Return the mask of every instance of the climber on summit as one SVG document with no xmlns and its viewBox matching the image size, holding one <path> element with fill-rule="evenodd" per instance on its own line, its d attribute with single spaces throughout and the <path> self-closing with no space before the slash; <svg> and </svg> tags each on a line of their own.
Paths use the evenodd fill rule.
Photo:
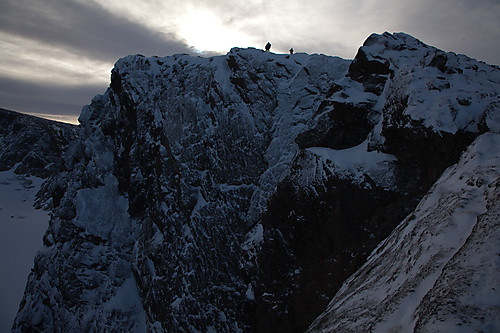
<svg viewBox="0 0 500 333">
<path fill-rule="evenodd" d="M 291 53 L 289 54 L 293 54 L 294 50 L 293 48 L 290 48 L 289 52 Z"/>
<path fill-rule="evenodd" d="M 268 42 L 265 47 L 266 52 L 267 51 L 270 51 L 271 45 L 271 44 L 272 43 Z"/>
</svg>

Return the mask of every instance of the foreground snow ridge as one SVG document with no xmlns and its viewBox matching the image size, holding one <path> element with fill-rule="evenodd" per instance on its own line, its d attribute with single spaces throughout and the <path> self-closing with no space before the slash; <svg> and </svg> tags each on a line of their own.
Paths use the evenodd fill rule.
<svg viewBox="0 0 500 333">
<path fill-rule="evenodd" d="M 481 136 L 471 145 L 458 164 L 451 167 L 446 171 L 413 213 L 406 218 L 387 239 L 374 250 L 365 265 L 344 284 L 326 310 L 310 327 L 311 332 L 461 332 L 479 331 L 491 332 L 500 330 L 500 228 L 499 218 L 500 214 L 499 196 L 500 190 L 500 134 L 487 133 Z"/>
</svg>

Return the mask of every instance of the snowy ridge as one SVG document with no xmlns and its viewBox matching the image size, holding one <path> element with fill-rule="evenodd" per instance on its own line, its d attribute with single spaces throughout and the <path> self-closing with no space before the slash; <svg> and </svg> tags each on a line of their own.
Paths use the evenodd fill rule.
<svg viewBox="0 0 500 333">
<path fill-rule="evenodd" d="M 0 331 L 4 332 L 10 331 L 14 317 L 19 308 L 19 304 L 26 285 L 26 278 L 33 266 L 33 260 L 36 253 L 42 246 L 42 238 L 47 228 L 49 220 L 49 214 L 34 207 L 38 197 L 37 193 L 40 189 L 44 179 L 53 174 L 58 166 L 58 161 L 68 142 L 75 139 L 77 135 L 77 126 L 55 122 L 0 108 L 0 243 L 0 259 L 3 269 L 0 281 L 2 298 L 0 302 Z"/>
<path fill-rule="evenodd" d="M 206 58 L 178 55 L 162 57 L 128 56 L 117 61 L 106 94 L 96 96 L 80 115 L 80 132 L 59 163 L 57 173 L 44 184 L 41 199 L 51 210 L 51 220 L 14 324 L 14 331 L 30 330 L 93 331 L 184 331 L 188 332 L 289 331 L 304 330 L 323 309 L 347 276 L 363 263 L 367 255 L 409 213 L 446 168 L 457 161 L 463 150 L 481 133 L 495 131 L 498 126 L 498 69 L 458 55 L 459 60 L 403 34 L 370 36 L 353 61 L 321 55 L 280 55 L 260 50 L 234 48 L 225 56 Z M 435 88 L 417 85 L 423 80 L 449 83 Z M 456 100 L 454 109 L 438 105 Z"/>
<path fill-rule="evenodd" d="M 386 60 L 391 75 L 389 84 L 386 88 L 386 99 L 404 98 L 407 107 L 402 114 L 413 120 L 419 121 L 436 132 L 445 132 L 454 133 L 459 130 L 477 131 L 477 125 L 484 113 L 485 108 L 492 103 L 499 102 L 498 87 L 500 80 L 500 72 L 497 66 L 491 66 L 462 55 L 451 52 L 445 52 L 424 44 L 413 37 L 403 33 L 386 34 L 381 39 L 377 34 L 368 38 L 361 49 L 369 60 L 375 61 Z"/>
<path fill-rule="evenodd" d="M 333 331 L 354 332 L 364 331 L 433 332 L 469 330 L 480 331 L 495 331 L 499 329 L 498 315 L 500 294 L 497 288 L 500 278 L 497 256 L 500 233 L 498 222 L 500 183 L 500 134 L 483 134 L 471 145 L 458 164 L 448 169 L 412 214 L 405 219 L 388 238 L 377 247 L 362 268 L 346 281 L 326 310 L 312 325 L 308 331 L 329 332 Z"/>
</svg>

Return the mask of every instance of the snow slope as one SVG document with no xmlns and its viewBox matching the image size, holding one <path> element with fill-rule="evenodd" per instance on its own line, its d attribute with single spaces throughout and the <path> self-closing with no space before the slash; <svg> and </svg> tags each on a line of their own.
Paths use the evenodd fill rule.
<svg viewBox="0 0 500 333">
<path fill-rule="evenodd" d="M 35 196 L 40 187 L 43 180 L 34 176 L 16 175 L 13 169 L 0 172 L 0 266 L 2 270 L 0 277 L 0 332 L 9 332 L 18 309 L 26 284 L 26 278 L 33 266 L 33 261 L 36 253 L 42 246 L 42 237 L 48 226 L 49 214 L 42 210 L 34 208 Z"/>
<path fill-rule="evenodd" d="M 500 330 L 500 226 L 499 222 L 500 210 L 500 133 L 487 133 L 477 138 L 464 154 L 458 164 L 447 169 L 435 185 L 417 207 L 393 232 L 389 237 L 376 248 L 361 269 L 345 282 L 324 313 L 315 320 L 308 331 L 315 332 L 464 332 L 477 331 L 492 332 Z"/>
<path fill-rule="evenodd" d="M 0 277 L 0 317 L 0 332 L 10 331 L 12 323 L 19 306 L 26 284 L 26 279 L 33 266 L 36 252 L 42 247 L 42 237 L 47 228 L 50 217 L 47 212 L 34 209 L 36 193 L 40 190 L 43 179 L 53 174 L 57 170 L 58 162 L 61 154 L 68 142 L 76 138 L 76 126 L 50 121 L 0 108 L 0 258 L 2 270 Z"/>
</svg>

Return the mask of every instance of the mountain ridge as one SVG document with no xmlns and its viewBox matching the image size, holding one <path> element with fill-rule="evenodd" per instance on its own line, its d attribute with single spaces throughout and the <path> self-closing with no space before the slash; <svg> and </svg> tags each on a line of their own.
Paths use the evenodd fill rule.
<svg viewBox="0 0 500 333">
<path fill-rule="evenodd" d="M 44 119 L 0 108 L 0 171 L 4 171 L 15 167 L 16 173 L 21 174 L 30 173 L 42 178 L 46 178 L 55 172 L 57 168 L 56 164 L 63 150 L 63 147 L 76 138 L 76 126 Z M 18 139 L 22 136 L 23 140 Z"/>
<path fill-rule="evenodd" d="M 425 45 L 407 34 L 371 35 L 353 61 L 320 55 L 278 55 L 254 49 L 233 48 L 226 56 L 201 58 L 179 55 L 164 58 L 131 56 L 120 59 L 112 70 L 110 87 L 105 94 L 96 96 L 81 112 L 79 138 L 69 147 L 58 166 L 58 173 L 45 183 L 41 200 L 53 211 L 51 221 L 14 324 L 13 331 L 30 329 L 160 331 L 178 330 L 191 331 L 302 331 L 322 312 L 343 281 L 361 265 L 368 255 L 413 209 L 446 168 L 458 161 L 463 150 L 480 134 L 494 129 L 498 120 L 498 89 L 500 80 L 498 68 Z"/>
</svg>

